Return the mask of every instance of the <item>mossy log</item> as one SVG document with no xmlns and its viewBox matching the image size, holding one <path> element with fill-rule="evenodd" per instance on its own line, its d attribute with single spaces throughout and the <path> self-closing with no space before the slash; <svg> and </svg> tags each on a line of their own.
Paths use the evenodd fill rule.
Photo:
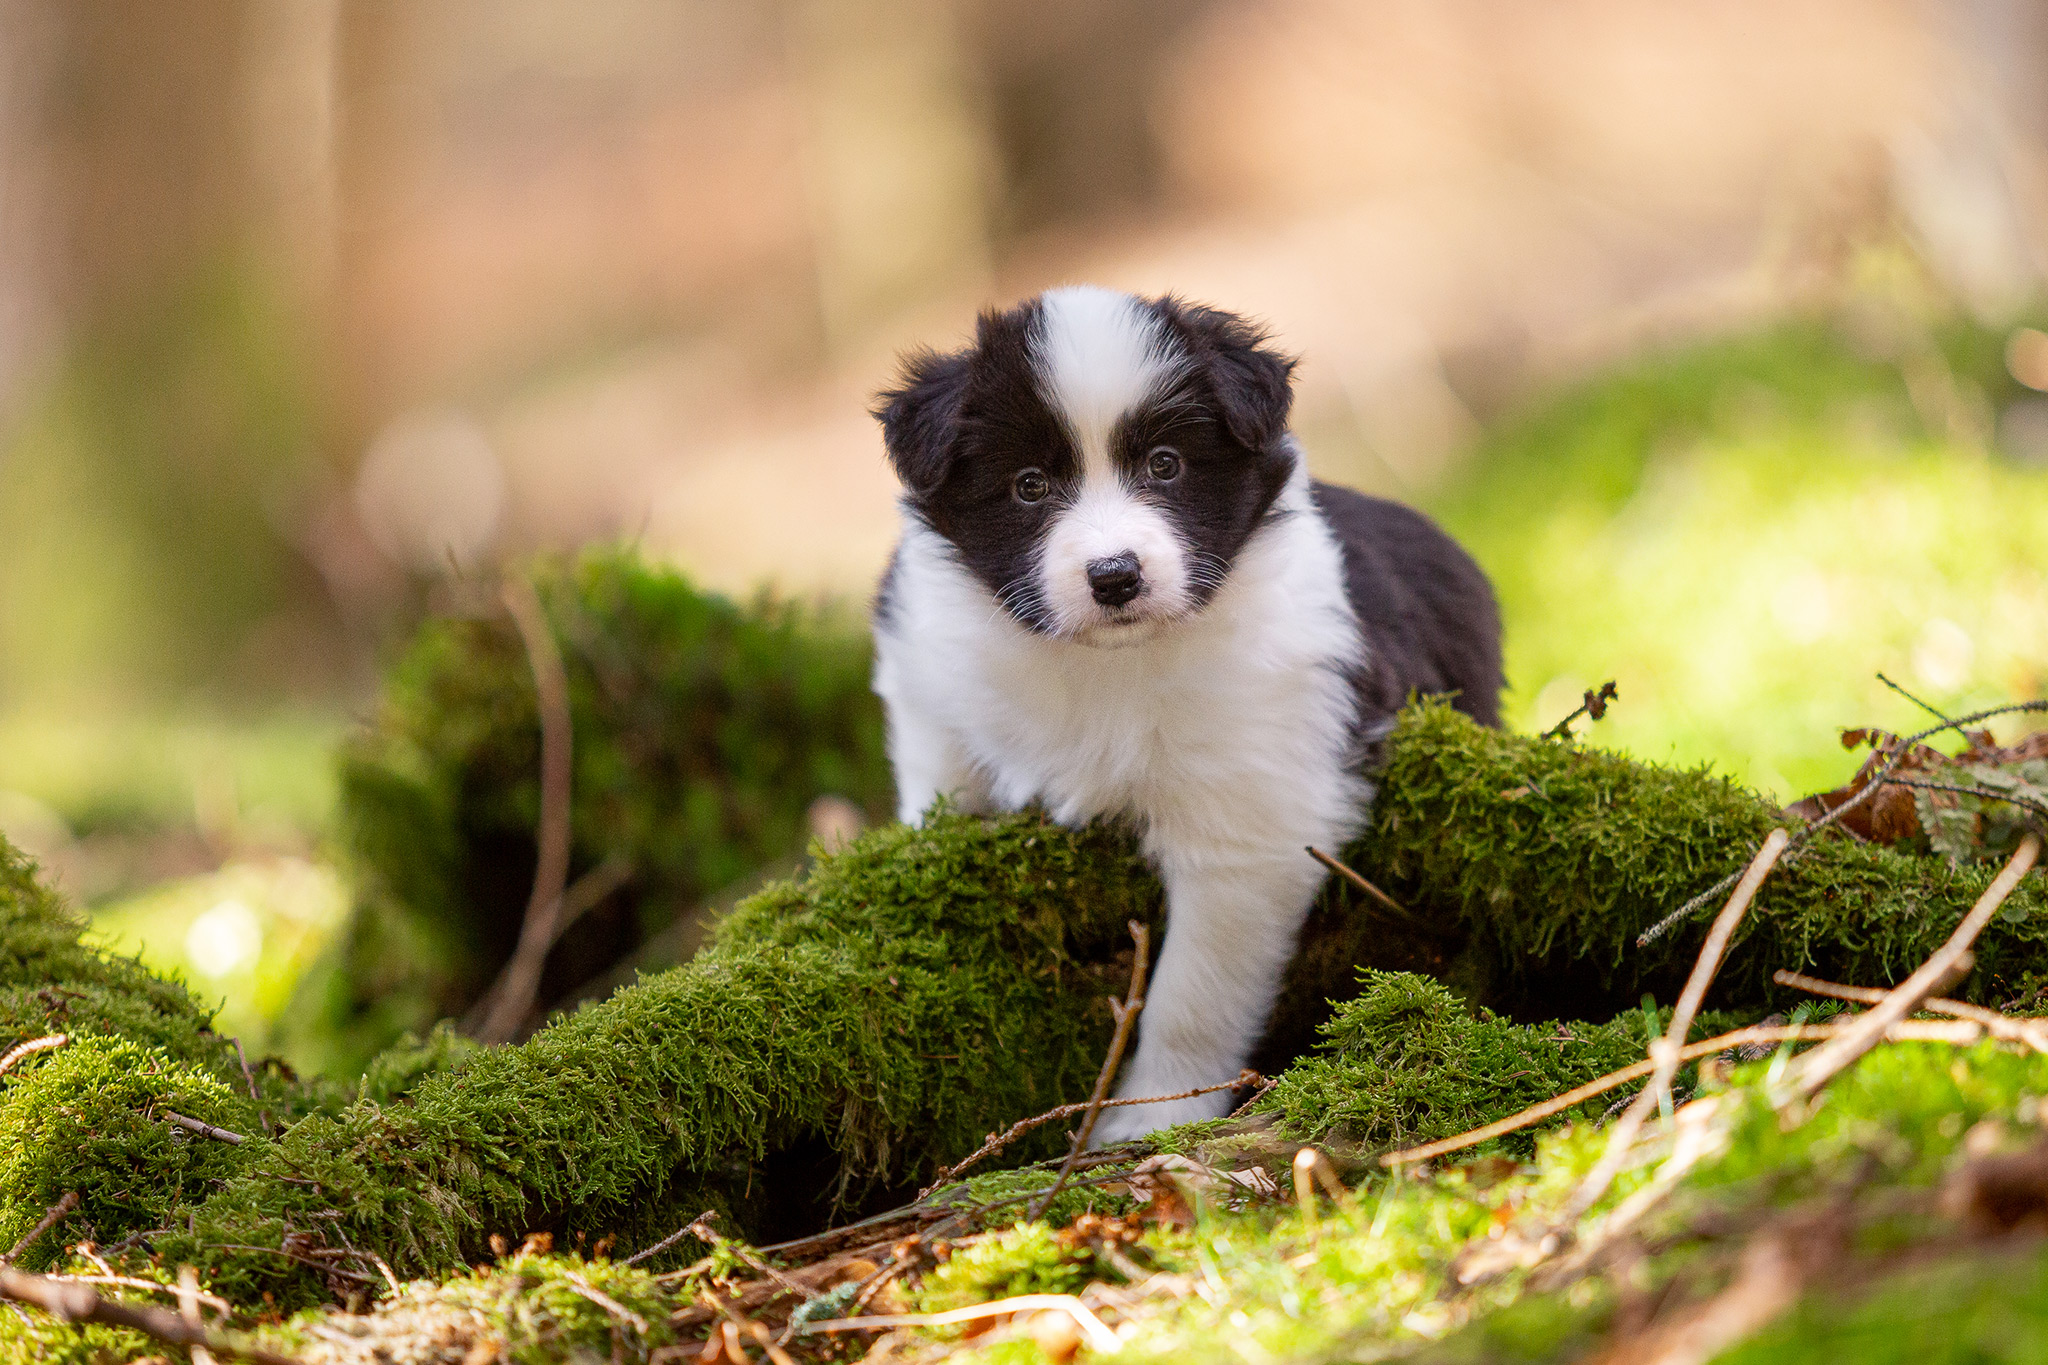
<svg viewBox="0 0 2048 1365">
<path fill-rule="evenodd" d="M 896 1197 L 1000 1123 L 1086 1093 L 1110 1025 L 1104 1000 L 1129 971 L 1128 918 L 1158 919 L 1160 894 L 1127 835 L 1111 828 L 1064 830 L 1028 813 L 987 820 L 940 812 L 921 829 L 885 828 L 742 904 L 698 958 L 557 1022 L 516 1048 L 446 1052 L 438 1062 L 383 1068 L 412 1087 L 302 1118 L 278 1140 L 244 1143 L 237 1174 L 152 1243 L 164 1257 L 201 1264 L 236 1299 L 302 1300 L 320 1287 L 306 1248 L 374 1250 L 403 1273 L 445 1271 L 481 1254 L 491 1234 L 613 1235 L 623 1247 L 648 1243 L 714 1205 L 757 1238 L 814 1225 L 837 1205 Z M 1407 903 L 1406 918 L 1364 908 L 1334 882 L 1290 978 L 1275 1037 L 1327 1016 L 1327 999 L 1356 993 L 1356 965 L 1427 965 L 1472 1003 L 1571 1018 L 1605 1018 L 1689 961 L 1702 925 L 1689 925 L 1649 952 L 1631 947 L 1635 932 L 1742 861 L 1777 814 L 1767 803 L 1703 772 L 1674 772 L 1587 749 L 1482 730 L 1438 703 L 1411 707 L 1391 741 L 1373 828 L 1347 855 Z M 1990 873 L 1839 841 L 1821 841 L 1772 877 L 1725 971 L 1722 1004 L 1761 1006 L 1770 967 L 1803 965 L 1874 983 L 1914 966 L 1948 931 Z M 1518 1107 L 1534 1094 L 1472 1076 L 1528 1042 L 1483 1017 L 1437 1036 L 1443 1049 L 1383 1047 L 1384 1030 L 1339 1027 L 1327 1056 L 1267 1100 L 1295 1133 L 1337 1122 L 1378 1143 L 1432 1136 Z M 6 981 L 19 981 L 28 956 L 111 992 L 101 1023 L 232 1082 L 188 996 L 61 941 L 54 910 L 11 860 Z M 1980 976 L 2012 978 L 2040 965 L 2041 895 L 2030 884 L 1979 942 Z M 17 994 L 16 1032 L 39 1033 L 68 997 Z M 1453 996 L 1402 986 L 1422 1013 L 1448 1021 Z M 35 1091 L 8 1077 L 0 1108 L 28 1104 Z M 1054 1136 L 1005 1156 L 1041 1156 Z M 141 1012 L 158 1000 L 175 1028 Z"/>
<path fill-rule="evenodd" d="M 1649 992 L 1670 1000 L 1696 956 L 1712 907 L 1643 948 L 1637 935 L 1706 887 L 1745 865 L 1773 825 L 1794 824 L 1768 800 L 1704 769 L 1677 770 L 1582 746 L 1481 729 L 1442 703 L 1425 701 L 1407 710 L 1390 744 L 1371 827 L 1350 853 L 1356 864 L 1404 902 L 1422 925 L 1442 927 L 1447 979 L 1468 998 L 1520 1018 L 1605 1018 Z M 1892 984 L 1925 960 L 1995 875 L 1995 867 L 1907 853 L 1824 835 L 1771 873 L 1736 937 L 1709 1000 L 1732 1006 L 1773 1000 L 1770 973 L 1782 967 L 1870 985 Z M 1976 946 L 1977 970 L 1959 991 L 1974 1000 L 1999 1000 L 2048 967 L 2048 917 L 2038 875 L 2014 894 Z"/>
<path fill-rule="evenodd" d="M 677 572 L 614 549 L 535 563 L 531 576 L 564 659 L 573 736 L 572 881 L 604 863 L 621 870 L 614 886 L 551 952 L 541 983 L 542 1002 L 560 1000 L 721 891 L 804 849 L 809 805 L 823 795 L 844 798 L 875 819 L 892 809 L 880 703 L 870 690 L 867 634 L 846 615 L 763 598 L 745 606 L 695 587 Z M 473 614 L 438 617 L 424 624 L 389 671 L 373 721 L 348 743 L 340 758 L 341 823 L 359 899 L 348 931 L 306 982 L 281 1026 L 294 1053 L 348 1073 L 405 1031 L 423 1032 L 435 1018 L 462 1015 L 512 953 L 535 865 L 540 728 L 529 660 L 513 623 L 486 597 Z"/>
</svg>

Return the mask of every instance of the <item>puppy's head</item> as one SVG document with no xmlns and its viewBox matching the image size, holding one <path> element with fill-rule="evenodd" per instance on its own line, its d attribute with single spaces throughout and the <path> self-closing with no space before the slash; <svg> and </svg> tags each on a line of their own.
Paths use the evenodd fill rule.
<svg viewBox="0 0 2048 1365">
<path fill-rule="evenodd" d="M 1032 630 L 1099 646 L 1137 642 L 1202 608 L 1227 578 L 1237 554 L 1286 484 L 1295 459 L 1287 434 L 1292 361 L 1265 346 L 1263 332 L 1235 316 L 1165 298 L 1146 300 L 1091 287 L 1058 289 L 1006 312 L 983 314 L 973 346 L 951 354 L 923 352 L 908 359 L 900 386 L 880 395 L 877 413 L 909 507 L 939 534 L 1014 618 Z"/>
</svg>

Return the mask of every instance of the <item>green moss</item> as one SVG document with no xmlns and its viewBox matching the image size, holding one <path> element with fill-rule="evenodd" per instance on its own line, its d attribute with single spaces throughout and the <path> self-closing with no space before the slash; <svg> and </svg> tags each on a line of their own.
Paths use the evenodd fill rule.
<svg viewBox="0 0 2048 1365">
<path fill-rule="evenodd" d="M 253 1169 L 197 1211 L 195 1231 L 157 1240 L 164 1256 L 210 1264 L 238 1294 L 307 1292 L 289 1261 L 216 1251 L 220 1243 L 271 1247 L 321 1209 L 341 1209 L 334 1236 L 378 1249 L 404 1274 L 448 1271 L 479 1253 L 490 1233 L 615 1234 L 624 1246 L 651 1241 L 714 1205 L 757 1234 L 778 1214 L 812 1227 L 837 1198 L 888 1189 L 974 1148 L 995 1117 L 1028 1114 L 1087 1093 L 1110 1025 L 1103 995 L 1128 972 L 1127 919 L 1157 916 L 1157 887 L 1120 833 L 1064 830 L 1028 814 L 989 820 L 942 814 L 920 829 L 877 830 L 797 883 L 775 886 L 743 905 L 700 957 L 548 1027 L 524 1045 L 483 1051 L 454 1072 L 427 1075 L 400 1104 L 362 1103 L 299 1123 Z M 1047 1132 L 1015 1153 L 1025 1159 L 1053 1152 L 1061 1139 Z"/>
<path fill-rule="evenodd" d="M 847 619 L 764 599 L 744 608 L 620 550 L 539 564 L 533 574 L 568 670 L 574 744 L 572 877 L 608 858 L 627 860 L 633 875 L 557 951 L 549 980 L 557 994 L 581 984 L 716 892 L 805 847 L 807 807 L 820 795 L 839 794 L 878 817 L 888 812 L 890 789 L 879 704 L 869 688 L 867 636 Z M 391 672 L 373 725 L 347 747 L 342 760 L 342 813 L 365 900 L 341 952 L 308 987 L 296 1037 L 334 1033 L 330 1067 L 346 1073 L 406 1028 L 421 1032 L 439 1016 L 460 1014 L 508 956 L 531 881 L 538 802 L 539 724 L 528 662 L 518 633 L 502 613 L 435 620 L 423 627 Z"/>
<path fill-rule="evenodd" d="M 101 953 L 79 941 L 85 923 L 35 880 L 33 864 L 0 837 L 0 1051 L 25 1039 L 57 1032 L 92 1032 L 119 1036 L 154 1048 L 223 1080 L 240 1073 L 230 1043 L 209 1031 L 210 1014 L 182 986 L 154 975 L 137 961 Z"/>
<path fill-rule="evenodd" d="M 458 1274 L 439 1284 L 416 1282 L 361 1316 L 310 1311 L 269 1335 L 279 1347 L 301 1350 L 320 1341 L 316 1328 L 347 1333 L 364 1359 L 414 1359 L 423 1342 L 433 1342 L 437 1359 L 508 1359 L 518 1365 L 548 1365 L 562 1361 L 642 1362 L 678 1339 L 668 1317 L 680 1305 L 675 1294 L 645 1271 L 579 1255 L 519 1254 L 494 1265 Z M 620 1314 L 591 1298 L 592 1291 L 611 1301 Z"/>
<path fill-rule="evenodd" d="M 1715 1359 L 1723 1365 L 1753 1365 L 1825 1359 L 1855 1360 L 1861 1365 L 1974 1365 L 1985 1361 L 2038 1360 L 2048 1354 L 2048 1254 L 2031 1245 L 1955 1255 L 1887 1278 L 1858 1294 L 1835 1290 L 1807 1295 L 1791 1313 Z"/>
<path fill-rule="evenodd" d="M 1706 771 L 1670 769 L 1581 746 L 1486 730 L 1437 701 L 1410 707 L 1392 738 L 1371 828 L 1351 853 L 1358 865 L 1418 913 L 1468 934 L 1462 956 L 1444 974 L 1469 997 L 1521 1018 L 1610 1016 L 1646 992 L 1673 1000 L 1711 917 L 1710 909 L 1643 949 L 1636 935 L 1699 891 L 1745 864 L 1769 828 L 1786 820 L 1770 802 Z M 1730 1006 L 1769 1000 L 1771 971 L 1784 967 L 1869 985 L 1900 980 L 1940 944 L 1996 872 L 1826 837 L 1774 871 L 1739 931 L 1712 997 Z M 2048 922 L 2037 881 L 2022 885 L 1976 946 L 1978 969 L 1961 989 L 1973 998 L 1992 998 L 2044 959 Z"/>
<path fill-rule="evenodd" d="M 259 1133 L 251 1102 L 204 1072 L 174 1062 L 164 1051 L 121 1039 L 79 1035 L 62 1047 L 20 1063 L 0 1092 L 0 1242 L 10 1246 L 67 1193 L 77 1192 L 82 1202 L 62 1234 L 42 1238 L 25 1253 L 24 1268 L 33 1269 L 57 1259 L 67 1237 L 112 1241 L 131 1231 L 162 1227 L 172 1211 L 239 1173 L 251 1161 L 257 1141 L 236 1145 L 201 1137 L 167 1121 L 166 1110 L 247 1135 Z"/>
<path fill-rule="evenodd" d="M 1062 829 L 1031 813 L 984 820 L 941 811 L 920 828 L 886 827 L 740 904 L 697 958 L 553 1024 L 519 1047 L 473 1050 L 444 1032 L 373 1067 L 355 1103 L 301 1119 L 275 1143 L 250 1143 L 217 1193 L 167 1170 L 143 1194 L 186 1218 L 153 1246 L 167 1261 L 200 1263 L 236 1302 L 303 1303 L 322 1292 L 318 1277 L 273 1252 L 287 1235 L 376 1250 L 404 1274 L 448 1274 L 481 1254 L 491 1235 L 538 1231 L 645 1246 L 712 1206 L 758 1242 L 812 1230 L 826 1216 L 899 1201 L 936 1167 L 974 1148 L 992 1126 L 1086 1094 L 1109 1028 L 1104 996 L 1120 990 L 1129 970 L 1128 918 L 1159 921 L 1159 888 L 1122 831 Z M 1286 1135 L 1339 1135 L 1369 1148 L 1433 1136 L 1499 1115 L 1638 1057 L 1652 1020 L 1633 1010 L 1605 1025 L 1517 1025 L 1485 1008 L 1565 998 L 1549 1015 L 1615 1014 L 1692 953 L 1698 924 L 1650 954 L 1632 948 L 1633 931 L 1733 865 L 1775 814 L 1764 801 L 1701 773 L 1674 773 L 1572 746 L 1481 731 L 1440 705 L 1413 708 L 1396 734 L 1373 828 L 1350 855 L 1410 905 L 1414 921 L 1373 918 L 1332 888 L 1318 914 L 1325 941 L 1301 955 L 1283 1012 L 1365 991 L 1330 1023 L 1321 1055 L 1297 1066 L 1267 1101 Z M 1772 878 L 1726 971 L 1728 1002 L 1760 1006 L 1768 967 L 1819 961 L 1863 981 L 1915 961 L 1947 931 L 1986 874 L 1828 841 Z M 80 948 L 70 923 L 11 861 L 9 939 L 30 944 L 62 1001 L 76 976 L 138 1019 L 133 1039 L 233 1099 L 238 1073 L 183 992 Z M 1979 946 L 1987 968 L 2037 962 L 2037 892 L 2027 889 Z M 1355 972 L 1330 942 L 1433 959 L 1464 996 L 1422 977 Z M 1002 1157 L 1013 1164 L 1056 1154 L 1063 1138 L 1051 1125 Z M 16 1204 L 38 1211 L 68 1171 L 51 1169 Z M 124 1124 L 154 1101 L 110 1093 L 108 1122 Z M 7 1084 L 8 1102 L 47 1073 L 48 1059 Z M 70 1170 L 101 1196 L 109 1178 Z"/>
<path fill-rule="evenodd" d="M 111 1362 L 137 1360 L 158 1353 L 152 1340 L 141 1333 L 99 1326 L 75 1326 L 61 1323 L 43 1313 L 24 1310 L 0 1310 L 0 1361 L 12 1365 L 107 1365 Z"/>
<path fill-rule="evenodd" d="M 1359 997 L 1339 1006 L 1325 1028 L 1321 1054 L 1302 1060 L 1284 1074 L 1256 1111 L 1277 1116 L 1280 1134 L 1294 1138 L 1332 1140 L 1373 1152 L 1468 1131 L 1644 1059 L 1650 1029 L 1668 1027 L 1668 1013 L 1633 1011 L 1605 1024 L 1551 1022 L 1532 1026 L 1515 1025 L 1484 1009 L 1468 1010 L 1442 983 L 1417 975 L 1366 972 Z M 1732 1024 L 1724 1015 L 1697 1019 L 1692 1035 L 1705 1037 Z M 1597 1117 L 1615 1101 L 1612 1094 L 1587 1102 L 1582 1117 Z M 1534 1134 L 1522 1133 L 1505 1140 L 1510 1149 L 1525 1154 L 1533 1148 Z"/>
<path fill-rule="evenodd" d="M 919 1311 L 938 1312 L 990 1300 L 1026 1294 L 1074 1294 L 1094 1280 L 1121 1279 L 1091 1251 L 1066 1245 L 1057 1236 L 1052 1223 L 1041 1221 L 1022 1224 L 994 1235 L 973 1240 L 925 1276 L 914 1297 Z"/>
</svg>

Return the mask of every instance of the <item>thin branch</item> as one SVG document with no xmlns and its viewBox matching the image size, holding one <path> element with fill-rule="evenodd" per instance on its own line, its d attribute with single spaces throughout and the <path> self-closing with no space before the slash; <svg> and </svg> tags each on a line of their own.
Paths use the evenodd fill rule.
<svg viewBox="0 0 2048 1365">
<path fill-rule="evenodd" d="M 1411 1164 L 1472 1146 L 1529 1126 L 1654 1072 L 1656 1064 L 1647 1058 L 1502 1119 L 1464 1133 L 1380 1156 L 1380 1164 L 1390 1167 Z M 1681 1064 L 1748 1044 L 1821 1041 L 1833 1038 L 1846 1031 L 1848 1024 L 1751 1025 L 1748 1027 L 1686 1045 L 1678 1051 Z M 1981 1038 L 1983 1031 L 1973 1024 L 1906 1021 L 1891 1026 L 1885 1033 L 1888 1041 L 1915 1041 L 1965 1043 Z"/>
<path fill-rule="evenodd" d="M 1794 834 L 1785 857 L 1797 857 L 1812 840 L 1851 811 L 1873 798 L 1916 745 L 1947 729 L 1964 726 L 2003 715 L 2048 711 L 2048 699 L 2037 699 L 1987 709 L 1950 720 L 1902 739 L 1887 762 L 1859 791 Z M 1637 936 L 1636 947 L 1643 948 L 1736 883 L 1741 874 L 1735 871 L 1705 889 Z"/>
<path fill-rule="evenodd" d="M 710 1222 L 719 1215 L 715 1210 L 709 1210 L 698 1216 L 685 1231 L 714 1248 L 729 1247 L 737 1257 L 758 1273 L 773 1280 L 784 1290 L 802 1299 L 810 1297 L 814 1291 L 789 1277 L 786 1273 L 767 1262 L 745 1243 L 724 1237 L 709 1226 Z"/>
<path fill-rule="evenodd" d="M 26 1057 L 60 1047 L 69 1041 L 69 1035 L 59 1033 L 28 1040 L 14 1047 L 0 1057 L 0 1075 L 4 1073 Z"/>
<path fill-rule="evenodd" d="M 1617 699 L 1616 681 L 1609 680 L 1597 690 L 1589 689 L 1584 692 L 1582 704 L 1543 735 L 1544 739 L 1569 739 L 1574 737 L 1570 728 L 1572 722 L 1582 716 L 1587 716 L 1596 721 L 1604 717 L 1607 703 Z"/>
<path fill-rule="evenodd" d="M 629 1266 L 650 1258 L 668 1249 L 684 1239 L 695 1234 L 697 1225 L 714 1216 L 716 1210 L 706 1210 L 689 1224 L 643 1250 L 623 1259 L 619 1264 Z"/>
<path fill-rule="evenodd" d="M 554 933 L 555 942 L 586 913 L 632 879 L 636 871 L 633 861 L 615 851 L 569 884 L 561 898 L 561 907 Z"/>
<path fill-rule="evenodd" d="M 240 1145 L 248 1139 L 243 1135 L 166 1109 L 158 1112 L 170 1122 L 204 1137 L 232 1145 Z"/>
<path fill-rule="evenodd" d="M 628 1323 L 644 1338 L 650 1330 L 646 1319 L 598 1290 L 574 1270 L 563 1269 L 562 1273 L 573 1291 L 599 1307 L 616 1320 Z"/>
<path fill-rule="evenodd" d="M 19 1239 L 4 1257 L 0 1257 L 0 1263 L 13 1264 L 45 1232 L 65 1219 L 79 1206 L 80 1198 L 76 1191 L 68 1191 L 48 1209 L 40 1220 Z"/>
<path fill-rule="evenodd" d="M 1306 850 L 1310 856 L 1327 868 L 1349 881 L 1385 907 L 1400 915 L 1412 917 L 1410 912 L 1388 894 L 1351 867 L 1314 846 L 1310 846 Z"/>
<path fill-rule="evenodd" d="M 261 1099 L 253 1071 L 248 1061 L 239 1037 L 230 1036 L 230 1040 L 234 1047 L 252 1101 L 258 1107 L 258 1116 L 267 1137 L 273 1133 L 273 1126 L 270 1114 Z"/>
<path fill-rule="evenodd" d="M 1967 795 L 1989 800 L 1994 800 L 2017 806 L 2043 817 L 2048 817 L 2048 805 L 2032 799 L 1996 789 L 1905 778 L 1889 778 L 1883 780 L 1884 785 L 1905 787 Z"/>
<path fill-rule="evenodd" d="M 1942 722 L 1942 728 L 1951 729 L 1968 744 L 1974 745 L 1974 740 L 1956 721 L 1879 670 L 1876 674 L 1877 679 L 1888 688 Z"/>
<path fill-rule="evenodd" d="M 490 994 L 491 1005 L 475 1035 L 487 1044 L 511 1041 L 532 1009 L 546 957 L 555 939 L 569 864 L 573 735 L 566 675 L 560 650 L 537 594 L 529 582 L 517 576 L 506 579 L 501 596 L 523 639 L 535 685 L 541 733 L 540 807 L 536 836 L 537 862 L 530 896 L 516 947 Z"/>
<path fill-rule="evenodd" d="M 875 1330 L 906 1326 L 941 1326 L 1035 1310 L 1063 1311 L 1073 1318 L 1098 1353 L 1109 1354 L 1120 1351 L 1123 1343 L 1083 1301 L 1068 1294 L 1028 1294 L 938 1313 L 920 1314 L 894 1314 L 810 1322 L 803 1329 L 808 1334 L 855 1330 Z"/>
<path fill-rule="evenodd" d="M 148 1292 L 178 1294 L 178 1286 L 136 1278 L 111 1274 L 52 1274 L 45 1277 L 59 1282 L 89 1285 L 105 1285 L 140 1289 Z M 209 1293 L 197 1292 L 195 1298 L 224 1316 L 233 1313 L 232 1305 L 225 1299 Z"/>
<path fill-rule="evenodd" d="M 1149 964 L 1149 927 L 1132 919 L 1126 924 L 1136 943 L 1131 977 L 1125 1001 L 1120 1004 L 1112 998 L 1109 1003 L 1115 1019 L 1115 1031 L 1091 1096 L 1068 1153 L 1052 1184 L 1030 1210 L 1027 1218 L 1034 1220 L 1041 1217 L 1068 1179 L 1087 1144 L 1122 1060 L 1128 1041 L 1145 1004 Z"/>
<path fill-rule="evenodd" d="M 195 1331 L 204 1332 L 204 1324 L 199 1305 L 197 1273 L 193 1265 L 180 1265 L 176 1290 L 180 1317 Z M 216 1365 L 215 1359 L 205 1343 L 194 1342 L 188 1348 L 193 1365 Z"/>
<path fill-rule="evenodd" d="M 1922 1008 L 1977 1023 L 1995 1036 L 2028 1045 L 2037 1051 L 2048 1052 L 2048 1018 L 2016 1018 L 1982 1006 L 1934 996 L 1922 1002 Z M 1781 969 L 1773 973 L 1774 983 L 1816 995 L 1862 1004 L 1880 1004 L 1890 993 L 1885 989 L 1847 985 Z"/>
<path fill-rule="evenodd" d="M 1949 978 L 1989 920 L 2035 862 L 2041 850 L 2041 838 L 2031 832 L 2024 836 L 2011 858 L 1946 941 L 1906 981 L 1888 993 L 1884 1001 L 1854 1020 L 1844 1034 L 1801 1059 L 1788 1097 L 1808 1098 L 1872 1047 L 1888 1027 L 1904 1019 Z"/>
<path fill-rule="evenodd" d="M 1650 1083 L 1639 1092 L 1612 1131 L 1605 1152 L 1568 1201 L 1559 1221 L 1568 1227 L 1604 1195 L 1621 1168 L 1648 1113 L 1668 1101 L 1681 1050 L 1704 995 L 1720 967 L 1733 934 L 1763 882 L 1789 843 L 1787 830 L 1772 829 L 1708 932 L 1673 1012 L 1666 1034 L 1650 1043 L 1649 1056 L 1655 1064 Z"/>
<path fill-rule="evenodd" d="M 0 1297 L 37 1307 L 65 1324 L 93 1323 L 136 1331 L 164 1342 L 254 1361 L 261 1365 L 301 1365 L 295 1358 L 221 1337 L 169 1310 L 104 1297 L 87 1285 L 0 1267 Z"/>
<path fill-rule="evenodd" d="M 1090 1102 L 1077 1102 L 1058 1106 L 1038 1115 L 1018 1121 L 1000 1134 L 991 1134 L 981 1147 L 960 1162 L 941 1171 L 932 1184 L 919 1193 L 920 1200 L 958 1178 L 966 1169 L 1005 1147 L 1026 1133 L 1047 1123 L 1070 1117 L 1089 1108 Z M 1106 1099 L 1099 1107 L 1106 1108 L 1159 1103 L 1194 1097 L 1257 1082 L 1257 1073 L 1248 1069 L 1233 1080 L 1196 1088 L 1170 1095 Z"/>
<path fill-rule="evenodd" d="M 378 1277 L 342 1268 L 327 1261 L 280 1248 L 246 1244 L 208 1243 L 208 1249 L 252 1252 L 279 1256 L 321 1271 L 326 1274 L 375 1287 L 381 1283 Z M 349 1254 L 336 1251 L 337 1255 Z"/>
</svg>

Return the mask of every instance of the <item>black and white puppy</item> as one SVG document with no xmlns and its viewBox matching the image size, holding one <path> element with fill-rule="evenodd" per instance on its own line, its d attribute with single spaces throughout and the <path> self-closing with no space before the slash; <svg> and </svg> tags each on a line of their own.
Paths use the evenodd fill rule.
<svg viewBox="0 0 2048 1365">
<path fill-rule="evenodd" d="M 1373 790 L 1358 761 L 1410 692 L 1455 692 L 1463 710 L 1493 725 L 1501 683 L 1498 616 L 1486 578 L 1461 549 L 1416 511 L 1311 480 L 1289 425 L 1292 361 L 1264 345 L 1263 332 L 1235 316 L 1183 303 L 1075 286 L 981 318 L 974 345 L 953 354 L 917 353 L 876 410 L 904 490 L 902 536 L 877 600 L 875 689 L 884 700 L 901 816 L 914 823 L 941 794 L 974 812 L 1041 804 L 1062 823 L 1115 815 L 1132 819 L 1167 891 L 1168 929 L 1121 1096 L 1165 1095 L 1233 1079 L 1257 1040 L 1323 872 L 1304 846 L 1339 847 L 1360 828 Z M 1093 1137 L 1106 1144 L 1226 1110 L 1219 1094 L 1105 1111 Z"/>
</svg>

